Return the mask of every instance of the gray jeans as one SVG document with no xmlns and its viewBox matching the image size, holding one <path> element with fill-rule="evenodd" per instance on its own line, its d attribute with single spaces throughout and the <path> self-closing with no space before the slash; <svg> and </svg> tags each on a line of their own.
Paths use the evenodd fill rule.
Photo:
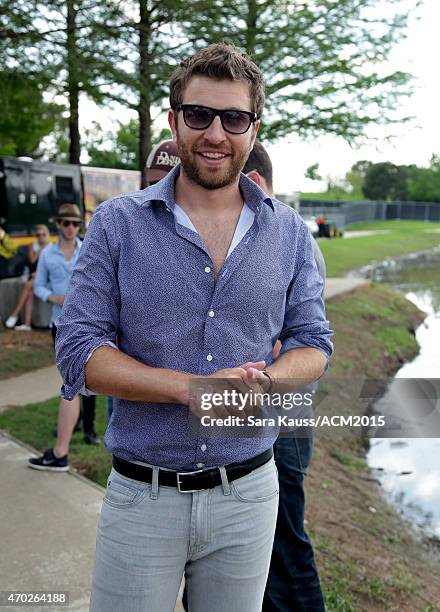
<svg viewBox="0 0 440 612">
<path fill-rule="evenodd" d="M 220 467 L 223 485 L 194 493 L 180 493 L 174 488 L 143 483 L 121 475 L 114 470 L 110 474 L 98 526 L 96 552 L 90 608 L 91 612 L 173 612 L 184 571 L 186 575 L 190 612 L 260 612 L 269 567 L 277 515 L 278 497 L 278 480 L 274 459 L 270 461 L 246 476 L 228 483 L 224 469 Z"/>
</svg>

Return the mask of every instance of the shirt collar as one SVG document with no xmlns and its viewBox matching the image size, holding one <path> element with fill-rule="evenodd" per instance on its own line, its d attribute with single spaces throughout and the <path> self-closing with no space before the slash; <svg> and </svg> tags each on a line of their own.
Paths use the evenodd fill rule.
<svg viewBox="0 0 440 612">
<path fill-rule="evenodd" d="M 180 163 L 170 171 L 166 177 L 154 185 L 143 190 L 145 195 L 144 205 L 149 206 L 155 201 L 160 201 L 165 203 L 170 209 L 174 209 L 175 204 L 174 195 L 174 189 L 175 181 L 180 173 Z M 272 200 L 255 182 L 248 178 L 245 174 L 241 173 L 239 183 L 240 189 L 243 195 L 244 200 L 254 213 L 258 213 L 264 204 L 269 205 L 275 213 L 275 208 Z"/>
<path fill-rule="evenodd" d="M 77 236 L 76 239 L 75 252 L 81 246 L 82 242 Z M 60 246 L 60 241 L 58 237 L 56 244 L 55 242 L 54 244 L 55 248 L 59 251 L 61 251 Z"/>
</svg>

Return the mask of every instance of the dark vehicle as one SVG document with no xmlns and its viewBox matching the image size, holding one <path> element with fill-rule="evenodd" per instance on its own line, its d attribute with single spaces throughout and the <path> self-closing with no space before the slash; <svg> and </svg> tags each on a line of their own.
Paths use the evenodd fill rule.
<svg viewBox="0 0 440 612">
<path fill-rule="evenodd" d="M 85 209 L 92 213 L 97 205 L 110 197 L 139 189 L 140 181 L 140 172 L 136 171 L 95 168 L 84 166 L 35 161 L 29 158 L 0 157 L 0 224 L 11 237 L 17 245 L 29 243 L 33 227 L 39 223 L 49 224 L 50 232 L 55 233 L 55 227 L 51 220 L 60 204 L 68 202 L 78 204 L 84 216 Z"/>
<path fill-rule="evenodd" d="M 52 235 L 52 240 L 55 240 L 56 228 L 52 220 L 60 204 L 68 202 L 78 204 L 84 217 L 85 212 L 92 213 L 101 202 L 117 195 L 139 189 L 141 174 L 136 171 L 95 168 L 84 166 L 35 161 L 29 158 L 0 157 L 0 224 L 18 247 L 17 254 L 10 259 L 0 258 L 0 279 L 19 276 L 23 273 L 26 263 L 26 245 L 33 241 L 33 228 L 40 223 L 48 225 Z"/>
<path fill-rule="evenodd" d="M 55 213 L 59 205 L 64 202 L 71 202 L 82 206 L 81 172 L 79 166 L 65 164 L 45 163 L 23 158 L 1 157 L 0 162 L 0 224 L 18 245 L 29 241 L 34 226 L 39 223 L 47 223 Z M 52 223 L 50 230 L 55 232 L 55 227 Z"/>
<path fill-rule="evenodd" d="M 326 219 L 322 216 L 319 216 L 316 220 L 318 227 L 318 237 L 324 237 L 328 238 L 341 237 L 343 236 L 343 230 L 338 226 L 336 222 L 330 219 Z"/>
</svg>

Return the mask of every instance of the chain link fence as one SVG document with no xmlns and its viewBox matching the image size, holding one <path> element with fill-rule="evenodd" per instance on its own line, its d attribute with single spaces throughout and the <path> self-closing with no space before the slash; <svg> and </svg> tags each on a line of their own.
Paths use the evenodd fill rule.
<svg viewBox="0 0 440 612">
<path fill-rule="evenodd" d="M 345 226 L 358 222 L 362 222 L 378 220 L 393 220 L 398 219 L 436 222 L 440 222 L 440 203 L 406 202 L 390 202 L 376 201 L 354 202 L 328 201 L 306 200 L 300 199 L 299 211 L 301 216 L 305 217 L 322 215 L 326 218 L 332 219 L 340 225 Z"/>
</svg>

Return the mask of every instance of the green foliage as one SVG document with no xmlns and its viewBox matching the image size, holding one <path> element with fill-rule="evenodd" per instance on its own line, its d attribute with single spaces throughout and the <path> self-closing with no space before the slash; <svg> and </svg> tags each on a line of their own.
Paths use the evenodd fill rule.
<svg viewBox="0 0 440 612">
<path fill-rule="evenodd" d="M 89 138 L 86 146 L 89 157 L 89 165 L 97 167 L 101 167 L 127 169 L 139 169 L 138 157 L 139 149 L 138 145 L 139 129 L 139 121 L 132 119 L 126 124 L 119 123 L 119 127 L 116 133 L 100 133 L 98 123 L 94 123 L 94 131 L 87 134 Z"/>
<path fill-rule="evenodd" d="M 0 89 L 0 155 L 25 156 L 38 157 L 41 152 L 39 148 L 43 138 L 53 131 L 58 113 L 63 109 L 58 105 L 45 102 L 43 95 L 43 85 L 28 75 L 19 71 L 9 70 L 0 73 L 0 78 L 2 85 Z"/>
<path fill-rule="evenodd" d="M 408 200 L 407 178 L 411 167 L 405 166 L 398 166 L 389 162 L 374 163 L 366 170 L 363 186 L 363 192 L 366 198 L 373 200 Z"/>
<path fill-rule="evenodd" d="M 431 163 L 429 168 L 412 167 L 409 173 L 407 181 L 408 195 L 408 199 L 413 201 L 430 202 L 440 202 L 440 157 L 434 154 L 431 159 Z"/>
<path fill-rule="evenodd" d="M 331 453 L 341 464 L 353 469 L 360 470 L 366 469 L 367 465 L 364 459 L 360 458 L 348 453 L 344 452 L 337 448 L 335 448 Z"/>
<path fill-rule="evenodd" d="M 316 163 L 308 167 L 305 173 L 306 178 L 308 178 L 312 180 L 322 180 L 322 178 L 319 173 L 319 163 Z"/>
<path fill-rule="evenodd" d="M 363 188 L 366 175 L 372 165 L 372 162 L 366 160 L 362 160 L 355 163 L 347 173 L 345 178 L 348 185 L 350 185 L 350 193 L 353 200 L 360 200 L 364 199 Z"/>
<path fill-rule="evenodd" d="M 382 124 L 403 119 L 396 111 L 398 99 L 409 92 L 409 75 L 399 71 L 386 70 L 384 63 L 395 43 L 404 36 L 408 20 L 408 3 L 397 0 L 393 3 L 393 11 L 381 11 L 381 3 L 375 0 L 350 0 L 302 2 L 295 0 L 212 0 L 202 12 L 196 12 L 184 29 L 197 48 L 212 42 L 231 41 L 247 51 L 261 68 L 265 76 L 267 85 L 267 106 L 261 130 L 261 138 L 272 141 L 292 133 L 308 136 L 320 133 L 335 133 L 351 141 L 362 135 L 369 124 Z"/>
</svg>

